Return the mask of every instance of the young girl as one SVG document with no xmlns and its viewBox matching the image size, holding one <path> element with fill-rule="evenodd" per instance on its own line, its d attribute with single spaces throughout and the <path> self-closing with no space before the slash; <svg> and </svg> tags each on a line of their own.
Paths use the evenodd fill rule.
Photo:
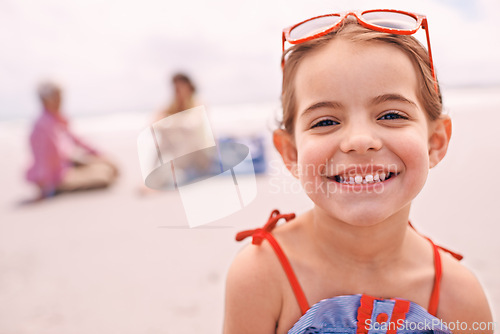
<svg viewBox="0 0 500 334">
<path fill-rule="evenodd" d="M 492 333 L 491 313 L 481 286 L 473 275 L 457 261 L 460 256 L 440 248 L 414 230 L 408 222 L 411 203 L 425 183 L 429 169 L 437 165 L 446 153 L 451 133 L 451 121 L 442 111 L 441 96 L 433 68 L 429 41 L 427 51 L 412 35 L 422 26 L 428 35 L 427 21 L 424 16 L 393 10 L 378 10 L 327 15 L 310 19 L 286 29 L 283 34 L 283 127 L 274 132 L 274 143 L 288 169 L 301 183 L 314 205 L 311 210 L 296 217 L 292 214 L 282 215 L 275 211 L 264 228 L 238 233 L 238 241 L 252 235 L 254 241 L 238 255 L 231 267 L 227 278 L 225 334 L 259 333 Z M 289 222 L 273 229 L 281 217 Z M 285 40 L 293 45 L 285 52 Z"/>
</svg>

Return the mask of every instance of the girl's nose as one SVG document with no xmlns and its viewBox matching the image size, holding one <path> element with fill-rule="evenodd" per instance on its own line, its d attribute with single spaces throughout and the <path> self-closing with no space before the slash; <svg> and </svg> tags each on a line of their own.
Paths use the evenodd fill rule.
<svg viewBox="0 0 500 334">
<path fill-rule="evenodd" d="M 346 128 L 341 141 L 340 146 L 341 151 L 345 153 L 354 152 L 362 154 L 371 151 L 377 151 L 381 149 L 382 145 L 382 141 L 376 134 L 373 128 L 369 125 L 360 125 L 352 124 Z"/>
</svg>

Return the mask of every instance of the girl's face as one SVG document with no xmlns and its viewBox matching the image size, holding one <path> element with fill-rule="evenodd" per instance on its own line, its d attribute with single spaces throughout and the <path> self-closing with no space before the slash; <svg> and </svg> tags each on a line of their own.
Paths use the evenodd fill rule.
<svg viewBox="0 0 500 334">
<path fill-rule="evenodd" d="M 275 134 L 276 145 L 293 174 L 300 179 L 302 186 L 319 209 L 331 216 L 354 225 L 372 225 L 399 213 L 407 216 L 410 204 L 422 188 L 426 180 L 429 168 L 435 165 L 445 155 L 450 133 L 449 118 L 429 122 L 418 98 L 419 83 L 415 67 L 408 56 L 396 47 L 380 42 L 352 42 L 335 38 L 322 48 L 307 55 L 300 64 L 295 77 L 297 112 L 293 138 L 282 131 Z"/>
</svg>

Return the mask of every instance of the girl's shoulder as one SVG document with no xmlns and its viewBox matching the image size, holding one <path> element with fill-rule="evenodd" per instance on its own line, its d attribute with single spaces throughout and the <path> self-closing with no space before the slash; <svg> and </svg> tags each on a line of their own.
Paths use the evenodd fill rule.
<svg viewBox="0 0 500 334">
<path fill-rule="evenodd" d="M 263 240 L 258 245 L 251 243 L 243 247 L 234 259 L 229 269 L 226 281 L 225 333 L 275 333 L 278 329 L 283 312 L 288 313 L 288 310 L 282 309 L 288 305 L 293 305 L 294 308 L 298 308 L 289 289 L 288 280 L 278 257 L 269 240 Z M 281 243 L 289 244 L 285 241 L 290 229 L 296 228 L 294 223 L 281 224 L 271 231 L 273 237 L 282 247 Z"/>
<path fill-rule="evenodd" d="M 275 296 L 279 295 L 283 282 L 287 280 L 278 256 L 276 255 L 276 251 L 265 237 L 258 242 L 254 243 L 251 242 L 243 247 L 233 260 L 228 275 L 228 282 L 246 290 L 252 290 L 257 289 L 261 291 L 267 290 L 268 296 Z M 293 223 L 288 223 L 277 226 L 268 232 L 272 234 L 272 238 L 277 241 L 278 248 L 282 249 L 284 253 L 288 255 L 284 246 L 289 244 L 288 240 L 290 232 L 295 229 L 295 222 Z M 255 235 L 249 235 L 251 238 L 258 239 L 259 237 Z"/>
<path fill-rule="evenodd" d="M 438 312 L 438 316 L 446 322 L 450 322 L 463 324 L 464 327 L 466 323 L 471 327 L 473 323 L 482 323 L 486 324 L 492 321 L 492 316 L 490 308 L 481 284 L 474 274 L 457 260 L 449 254 L 441 251 L 442 267 L 443 271 L 442 276 L 440 296 L 440 302 Z M 493 333 L 486 330 L 481 333 Z"/>
<path fill-rule="evenodd" d="M 236 256 L 229 269 L 226 280 L 226 297 L 224 333 L 274 333 L 282 305 L 282 274 L 279 263 L 270 246 L 266 241 L 259 245 L 247 244 Z"/>
</svg>

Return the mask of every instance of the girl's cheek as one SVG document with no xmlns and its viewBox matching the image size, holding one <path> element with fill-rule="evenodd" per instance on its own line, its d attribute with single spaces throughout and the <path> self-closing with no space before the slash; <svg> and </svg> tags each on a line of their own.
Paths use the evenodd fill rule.
<svg viewBox="0 0 500 334">
<path fill-rule="evenodd" d="M 428 171 L 429 167 L 429 157 L 428 146 L 425 137 L 417 135 L 412 137 L 406 137 L 405 140 L 399 143 L 400 147 L 398 150 L 400 156 L 407 168 L 415 168 L 426 175 Z"/>
<path fill-rule="evenodd" d="M 297 147 L 298 166 L 300 171 L 300 178 L 303 179 L 312 178 L 324 175 L 327 168 L 327 162 L 331 159 L 333 154 L 332 146 L 327 143 L 315 140 L 316 141 L 311 140 L 309 141 L 304 141 L 299 145 Z"/>
</svg>

